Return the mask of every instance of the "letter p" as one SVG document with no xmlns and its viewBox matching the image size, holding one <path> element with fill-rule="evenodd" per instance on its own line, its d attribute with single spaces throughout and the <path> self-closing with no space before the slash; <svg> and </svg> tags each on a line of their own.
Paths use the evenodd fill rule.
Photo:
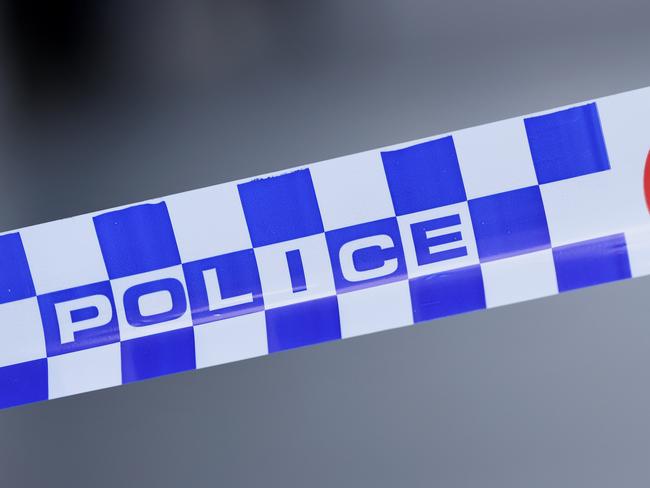
<svg viewBox="0 0 650 488">
<path fill-rule="evenodd" d="M 112 291 L 110 283 L 106 281 L 38 296 L 38 302 L 42 320 L 48 356 L 52 356 L 103 345 L 119 341 L 119 332 Z"/>
</svg>

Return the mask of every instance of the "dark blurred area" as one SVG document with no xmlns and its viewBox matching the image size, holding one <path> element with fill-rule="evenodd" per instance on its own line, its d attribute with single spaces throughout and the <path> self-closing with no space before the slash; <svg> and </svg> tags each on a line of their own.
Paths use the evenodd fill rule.
<svg viewBox="0 0 650 488">
<path fill-rule="evenodd" d="M 213 2 L 207 0 L 118 2 L 9 0 L 1 5 L 0 98 L 2 105 L 3 178 L 0 189 L 0 229 L 8 229 L 170 193 L 279 168 L 345 154 L 641 85 L 648 65 L 634 54 L 648 47 L 646 3 L 638 0 L 596 4 L 553 1 L 522 5 L 514 0 L 437 2 L 347 1 L 240 0 Z M 585 76 L 592 80 L 580 89 L 566 86 Z M 344 119 L 349 127 L 344 137 L 332 129 Z M 500 109 L 496 112 L 482 112 L 492 104 Z M 311 141 L 326 142 L 324 152 Z"/>
<path fill-rule="evenodd" d="M 298 39 L 288 39 L 301 34 L 299 25 L 291 26 L 290 17 L 300 18 L 302 22 L 318 17 L 322 20 L 329 11 L 317 3 L 310 7 L 303 3 L 248 1 L 215 2 L 203 1 L 86 2 L 80 1 L 44 2 L 29 0 L 7 2 L 5 10 L 8 56 L 13 93 L 20 109 L 34 109 L 86 102 L 112 102 L 123 97 L 179 96 L 198 89 L 213 90 L 245 75 L 259 75 L 264 65 L 277 63 L 280 53 L 285 65 L 299 66 L 301 57 L 318 46 L 319 38 L 324 41 L 325 32 L 306 32 Z"/>
<path fill-rule="evenodd" d="M 305 2 L 287 0 L 187 1 L 85 2 L 80 0 L 55 2 L 9 0 L 2 5 L 0 95 L 2 106 L 3 177 L 0 189 L 0 229 L 22 226 L 134 201 L 423 136 L 643 84 L 646 63 L 621 44 L 622 37 L 643 51 L 648 44 L 645 2 L 635 0 L 596 5 L 555 1 L 524 5 L 513 0 L 438 2 L 380 0 L 355 2 L 341 0 Z M 593 84 L 571 93 L 566 82 L 584 76 L 594 77 Z M 345 119 L 350 129 L 343 138 L 331 129 Z M 491 100 L 499 101 L 500 113 L 481 113 Z M 310 141 L 326 142 L 327 151 L 319 151 Z M 535 103 L 516 104 L 533 93 Z M 628 82 L 616 84 L 618 70 Z M 504 79 L 504 69 L 517 72 Z"/>
<path fill-rule="evenodd" d="M 74 2 L 58 2 L 12 1 L 6 3 L 6 43 L 9 47 L 8 60 L 12 75 L 14 101 L 18 109 L 35 110 L 57 99 L 70 99 L 80 92 L 88 96 L 101 80 L 101 73 L 107 74 L 112 59 L 109 54 L 110 39 L 103 4 L 78 1 Z"/>
<path fill-rule="evenodd" d="M 214 2 L 202 1 L 85 2 L 81 1 L 43 2 L 30 0 L 5 2 L 2 7 L 2 73 L 0 87 L 4 125 L 3 131 L 5 195 L 11 194 L 0 212 L 0 228 L 6 229 L 123 203 L 118 185 L 128 192 L 127 201 L 159 195 L 158 184 L 175 178 L 144 178 L 137 176 L 172 165 L 181 176 L 180 186 L 163 184 L 166 193 L 211 183 L 192 175 L 192 160 L 199 165 L 209 156 L 204 150 L 225 128 L 221 117 L 232 119 L 238 99 L 265 96 L 267 90 L 278 90 L 278 79 L 303 71 L 318 55 L 318 63 L 325 62 L 326 23 L 322 22 L 329 11 L 319 4 L 249 1 Z M 222 165 L 212 146 L 209 174 L 215 183 Z M 184 149 L 203 145 L 200 158 Z M 176 159 L 164 158 L 172 150 Z M 18 193 L 15 184 L 25 184 Z M 127 189 L 134 184 L 136 192 Z"/>
<path fill-rule="evenodd" d="M 312 162 L 650 85 L 650 3 L 646 0 L 451 1 L 399 0 L 229 0 L 56 1 L 8 0 L 0 4 L 0 231 L 21 227 Z M 647 307 L 647 279 L 435 322 L 435 326 L 386 333 L 0 412 L 0 486 L 159 486 L 320 486 L 571 487 L 648 486 L 650 335 L 639 313 Z"/>
<path fill-rule="evenodd" d="M 646 22 L 642 2 L 633 0 L 592 5 L 587 9 L 581 2 L 571 2 L 560 7 L 554 2 L 523 6 L 512 0 L 485 2 L 460 0 L 452 6 L 437 2 L 404 1 L 348 2 L 341 0 L 319 2 L 245 0 L 241 1 L 163 0 L 85 2 L 78 0 L 51 2 L 9 0 L 3 3 L 4 44 L 12 98 L 18 110 L 33 110 L 85 103 L 112 103 L 124 97 L 176 96 L 218 91 L 245 81 L 260 89 L 273 78 L 329 72 L 346 66 L 349 76 L 367 76 L 381 66 L 402 70 L 405 62 L 414 69 L 445 71 L 445 63 L 459 64 L 459 53 L 473 61 L 498 48 L 508 53 L 543 47 L 557 47 L 586 40 L 592 34 L 608 44 L 620 37 L 623 26 L 627 36 L 642 36 Z"/>
</svg>

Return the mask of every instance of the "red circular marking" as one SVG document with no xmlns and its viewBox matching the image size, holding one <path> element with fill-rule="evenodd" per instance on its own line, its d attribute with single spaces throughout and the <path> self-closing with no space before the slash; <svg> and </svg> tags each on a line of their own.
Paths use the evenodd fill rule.
<svg viewBox="0 0 650 488">
<path fill-rule="evenodd" d="M 646 160 L 644 175 L 644 189 L 646 204 L 650 213 L 650 151 Z"/>
</svg>

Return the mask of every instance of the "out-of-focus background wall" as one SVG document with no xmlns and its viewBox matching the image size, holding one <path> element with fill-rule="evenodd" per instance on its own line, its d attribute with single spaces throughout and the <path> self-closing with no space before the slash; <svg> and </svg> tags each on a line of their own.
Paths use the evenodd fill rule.
<svg viewBox="0 0 650 488">
<path fill-rule="evenodd" d="M 513 0 L 480 1 L 292 0 L 46 2 L 11 0 L 0 5 L 0 230 L 7 230 L 452 130 L 650 84 L 650 4 L 647 0 L 522 2 Z M 350 340 L 0 412 L 0 487 L 62 486 L 271 486 L 612 487 L 646 487 L 650 482 L 650 334 L 646 314 L 650 281 L 643 279 Z"/>
</svg>

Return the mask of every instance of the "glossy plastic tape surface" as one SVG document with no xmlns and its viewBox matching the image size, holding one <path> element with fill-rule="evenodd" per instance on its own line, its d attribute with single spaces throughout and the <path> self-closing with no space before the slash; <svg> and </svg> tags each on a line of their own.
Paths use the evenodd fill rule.
<svg viewBox="0 0 650 488">
<path fill-rule="evenodd" d="M 650 181 L 644 174 L 650 143 L 650 88 L 568 107 L 310 165 L 272 175 L 215 186 L 152 201 L 26 228 L 0 235 L 0 408 L 64 396 L 318 343 L 560 293 L 597 284 L 650 274 L 650 222 L 644 192 Z"/>
</svg>

